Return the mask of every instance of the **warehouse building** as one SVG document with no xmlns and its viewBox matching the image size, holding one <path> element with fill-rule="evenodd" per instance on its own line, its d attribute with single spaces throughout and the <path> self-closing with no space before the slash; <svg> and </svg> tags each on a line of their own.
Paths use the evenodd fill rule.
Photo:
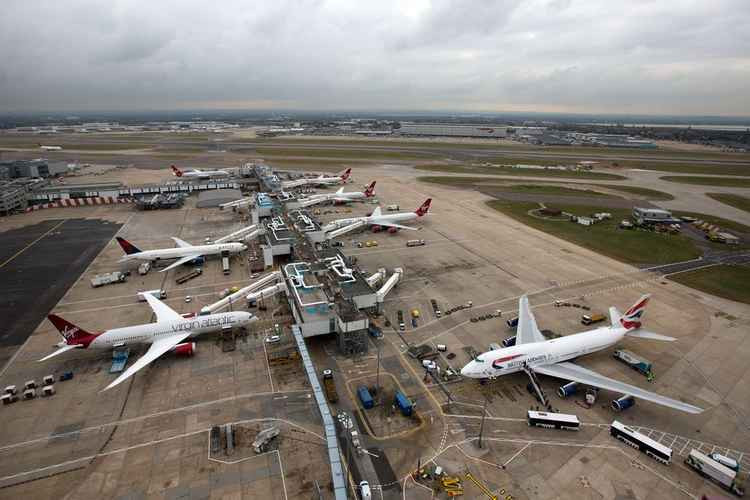
<svg viewBox="0 0 750 500">
<path fill-rule="evenodd" d="M 465 125 L 443 124 L 417 124 L 401 123 L 401 127 L 398 131 L 401 135 L 424 136 L 443 136 L 466 137 L 476 137 L 503 138 L 507 136 L 508 126 L 502 126 Z"/>
</svg>

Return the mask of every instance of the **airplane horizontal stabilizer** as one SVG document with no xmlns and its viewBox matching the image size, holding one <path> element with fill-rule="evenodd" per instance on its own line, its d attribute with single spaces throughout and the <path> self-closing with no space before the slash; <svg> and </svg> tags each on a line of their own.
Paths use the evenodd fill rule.
<svg viewBox="0 0 750 500">
<path fill-rule="evenodd" d="M 66 345 L 62 347 L 48 355 L 38 360 L 38 362 L 42 362 L 47 360 L 53 357 L 58 355 L 76 348 L 85 347 L 80 344 L 74 344 L 72 345 Z"/>
<path fill-rule="evenodd" d="M 639 329 L 628 331 L 625 336 L 654 340 L 665 341 L 671 342 L 678 340 L 673 337 L 666 336 L 645 330 L 639 328 Z"/>
</svg>

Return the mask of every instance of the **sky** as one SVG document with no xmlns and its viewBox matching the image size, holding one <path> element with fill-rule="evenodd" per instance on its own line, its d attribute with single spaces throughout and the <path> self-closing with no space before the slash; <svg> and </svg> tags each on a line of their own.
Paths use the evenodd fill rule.
<svg viewBox="0 0 750 500">
<path fill-rule="evenodd" d="M 632 0 L 616 2 L 601 0 L 382 0 L 374 1 L 120 0 L 3 0 L 0 18 L 0 112 L 199 109 L 526 112 L 710 115 L 750 116 L 750 0 Z"/>
</svg>

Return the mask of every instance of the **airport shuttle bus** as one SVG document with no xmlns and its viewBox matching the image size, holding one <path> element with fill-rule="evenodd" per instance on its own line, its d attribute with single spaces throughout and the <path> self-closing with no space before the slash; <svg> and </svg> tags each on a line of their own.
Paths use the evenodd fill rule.
<svg viewBox="0 0 750 500">
<path fill-rule="evenodd" d="M 656 460 L 666 465 L 671 464 L 672 454 L 672 450 L 627 426 L 616 420 L 612 422 L 610 429 L 610 434 L 616 438 L 650 456 Z"/>
<path fill-rule="evenodd" d="M 572 430 L 580 430 L 580 422 L 576 415 L 557 413 L 551 413 L 535 411 L 527 411 L 527 422 L 529 426 L 534 426 L 559 429 Z"/>
</svg>

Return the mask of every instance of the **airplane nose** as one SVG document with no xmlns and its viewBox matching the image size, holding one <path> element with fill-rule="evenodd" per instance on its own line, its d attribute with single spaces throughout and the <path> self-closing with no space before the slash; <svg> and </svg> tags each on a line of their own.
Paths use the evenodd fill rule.
<svg viewBox="0 0 750 500">
<path fill-rule="evenodd" d="M 461 369 L 461 375 L 464 376 L 468 376 L 471 370 L 470 371 L 470 367 L 472 363 L 470 363 L 466 365 Z"/>
</svg>

